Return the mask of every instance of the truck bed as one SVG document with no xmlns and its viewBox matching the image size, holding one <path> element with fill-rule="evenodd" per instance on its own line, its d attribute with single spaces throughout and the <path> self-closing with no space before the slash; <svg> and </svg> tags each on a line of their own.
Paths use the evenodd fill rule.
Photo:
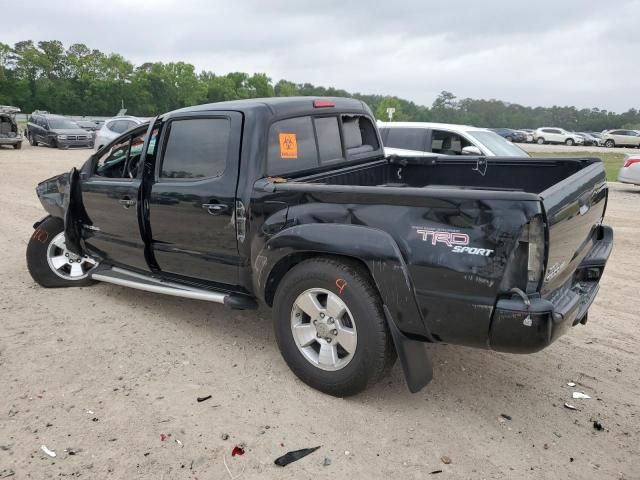
<svg viewBox="0 0 640 480">
<path fill-rule="evenodd" d="M 534 159 L 494 158 L 486 160 L 486 169 L 482 175 L 483 166 L 478 164 L 479 160 L 474 158 L 461 160 L 457 159 L 449 160 L 435 159 L 431 157 L 415 157 L 376 161 L 358 166 L 354 166 L 301 178 L 295 181 L 320 184 L 350 186 L 371 186 L 415 188 L 441 188 L 508 191 L 539 194 L 586 167 L 600 160 L 594 158 L 574 159 Z"/>
</svg>

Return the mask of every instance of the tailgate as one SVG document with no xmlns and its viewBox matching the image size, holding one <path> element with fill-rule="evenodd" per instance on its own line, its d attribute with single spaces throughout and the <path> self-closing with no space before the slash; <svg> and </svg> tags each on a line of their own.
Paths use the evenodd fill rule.
<svg viewBox="0 0 640 480">
<path fill-rule="evenodd" d="M 595 227 L 601 223 L 606 205 L 607 195 L 606 175 L 602 162 L 596 162 L 570 176 L 541 193 L 549 227 L 548 250 L 548 260 L 542 290 L 543 295 L 560 287 L 572 276 L 579 264 L 591 248 L 597 231 Z"/>
</svg>

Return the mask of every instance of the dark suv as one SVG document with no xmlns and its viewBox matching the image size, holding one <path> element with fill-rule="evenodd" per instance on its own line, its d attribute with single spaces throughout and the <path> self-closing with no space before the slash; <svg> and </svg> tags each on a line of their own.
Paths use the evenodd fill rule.
<svg viewBox="0 0 640 480">
<path fill-rule="evenodd" d="M 28 118 L 27 131 L 27 136 L 32 146 L 36 146 L 42 143 L 52 147 L 65 149 L 70 148 L 93 148 L 94 141 L 92 134 L 84 130 L 76 123 L 62 116 L 41 112 L 35 112 Z"/>
</svg>

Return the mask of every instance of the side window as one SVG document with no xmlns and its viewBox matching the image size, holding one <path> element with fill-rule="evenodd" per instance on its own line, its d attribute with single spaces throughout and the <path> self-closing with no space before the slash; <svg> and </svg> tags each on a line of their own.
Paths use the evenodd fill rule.
<svg viewBox="0 0 640 480">
<path fill-rule="evenodd" d="M 141 156 L 143 149 L 146 132 L 146 128 L 145 130 L 132 138 L 131 140 L 128 160 L 126 164 L 124 178 L 134 178 L 138 177 L 141 165 L 140 164 Z M 155 153 L 156 144 L 159 130 L 156 128 L 152 132 L 147 151 L 147 156 L 153 156 Z"/>
<path fill-rule="evenodd" d="M 192 119 L 176 120 L 170 123 L 167 141 L 165 146 L 160 175 L 163 179 L 194 179 L 221 176 L 226 167 L 231 126 L 229 120 L 225 118 L 205 118 L 203 119 Z"/>
<path fill-rule="evenodd" d="M 114 144 L 99 158 L 95 164 L 93 176 L 108 178 L 137 178 L 140 171 L 140 161 L 146 133 L 146 129 L 140 130 L 135 134 L 130 135 Z M 156 128 L 153 132 L 148 148 L 147 155 L 154 155 L 159 130 Z"/>
<path fill-rule="evenodd" d="M 620 135 L 621 133 L 621 131 L 617 130 L 615 130 L 608 133 L 611 135 Z"/>
<path fill-rule="evenodd" d="M 122 178 L 124 174 L 129 152 L 131 138 L 127 138 L 111 146 L 111 148 L 100 157 L 96 163 L 94 172 L 94 176 L 109 178 Z"/>
<path fill-rule="evenodd" d="M 438 130 L 432 130 L 432 137 L 431 150 L 432 152 L 446 155 L 462 155 L 462 149 L 467 146 L 471 146 L 471 143 L 457 133 Z"/>
<path fill-rule="evenodd" d="M 339 130 L 338 117 L 318 117 L 314 119 L 318 143 L 318 147 L 320 164 L 323 165 L 341 161 L 343 160 L 342 147 Z"/>
<path fill-rule="evenodd" d="M 313 126 L 311 117 L 307 116 L 277 121 L 270 127 L 269 134 L 267 164 L 268 175 L 281 175 L 316 168 L 318 164 L 318 157 Z"/>
<path fill-rule="evenodd" d="M 421 128 L 389 128 L 386 141 L 385 146 L 393 148 L 421 151 L 425 151 L 425 138 L 426 130 Z"/>
<path fill-rule="evenodd" d="M 126 131 L 133 128 L 137 126 L 137 123 L 133 121 L 129 120 L 125 121 L 124 120 L 125 125 L 124 129 L 125 133 Z"/>
<path fill-rule="evenodd" d="M 107 128 L 111 131 L 117 133 L 123 133 L 119 130 L 118 126 L 120 122 L 118 121 L 110 121 L 112 122 L 107 122 Z"/>
</svg>

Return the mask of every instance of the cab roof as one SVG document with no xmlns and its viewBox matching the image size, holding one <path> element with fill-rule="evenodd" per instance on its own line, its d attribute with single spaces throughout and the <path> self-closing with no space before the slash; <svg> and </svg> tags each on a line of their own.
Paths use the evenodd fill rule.
<svg viewBox="0 0 640 480">
<path fill-rule="evenodd" d="M 367 104 L 357 99 L 338 97 L 328 97 L 306 96 L 304 97 L 276 97 L 236 100 L 212 103 L 188 107 L 170 112 L 165 115 L 170 116 L 175 113 L 182 113 L 221 110 L 247 111 L 252 110 L 269 110 L 273 116 L 291 116 L 315 113 L 348 112 L 371 114 Z M 315 106 L 323 102 L 326 106 Z"/>
</svg>

